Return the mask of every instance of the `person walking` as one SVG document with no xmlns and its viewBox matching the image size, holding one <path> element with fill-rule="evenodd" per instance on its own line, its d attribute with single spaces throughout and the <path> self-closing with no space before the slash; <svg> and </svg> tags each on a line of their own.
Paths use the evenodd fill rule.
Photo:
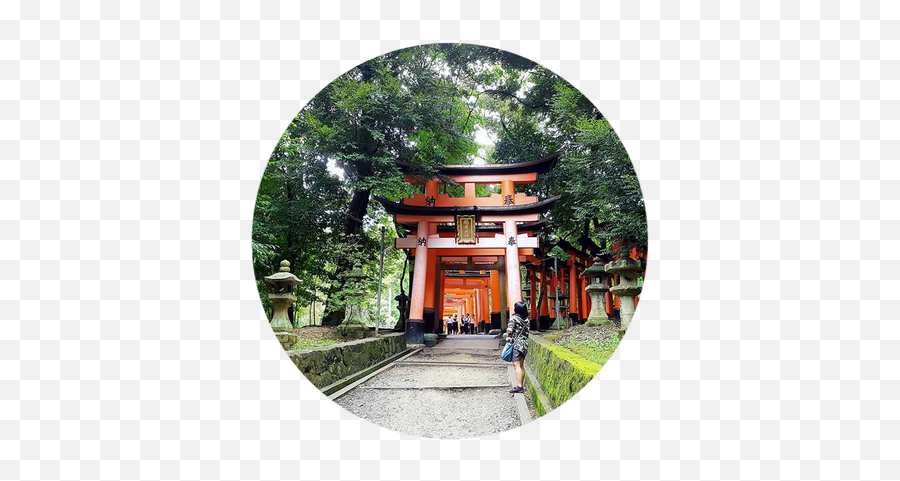
<svg viewBox="0 0 900 481">
<path fill-rule="evenodd" d="M 526 306 L 522 301 L 514 303 L 514 313 L 509 320 L 507 332 L 507 342 L 513 344 L 513 350 L 512 363 L 514 368 L 517 385 L 508 392 L 512 393 L 524 393 L 524 380 L 525 374 L 524 367 L 524 363 L 528 348 L 529 326 L 529 314 Z"/>
</svg>

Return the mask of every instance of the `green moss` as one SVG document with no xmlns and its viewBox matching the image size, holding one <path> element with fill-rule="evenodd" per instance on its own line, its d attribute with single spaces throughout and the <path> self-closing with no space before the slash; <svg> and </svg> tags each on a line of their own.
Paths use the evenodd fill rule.
<svg viewBox="0 0 900 481">
<path fill-rule="evenodd" d="M 548 345 L 547 348 L 555 353 L 557 356 L 570 363 L 572 367 L 578 370 L 585 375 L 593 377 L 599 371 L 602 366 L 577 354 L 571 350 L 555 345 Z"/>
<path fill-rule="evenodd" d="M 614 335 L 607 338 L 599 344 L 594 341 L 562 342 L 560 345 L 593 362 L 603 365 L 609 360 L 618 347 L 621 340 L 619 336 Z"/>
<path fill-rule="evenodd" d="M 560 405 L 572 397 L 592 379 L 600 369 L 602 365 L 561 346 L 550 344 L 535 337 L 530 338 L 526 363 L 532 370 L 552 406 L 542 406 L 545 411 Z"/>
<path fill-rule="evenodd" d="M 320 345 L 289 351 L 289 355 L 292 361 L 309 381 L 318 388 L 322 388 L 376 364 L 393 355 L 406 349 L 407 345 L 403 333 L 399 333 L 377 337 L 344 342 L 329 340 L 316 340 Z"/>
<path fill-rule="evenodd" d="M 585 326 L 592 327 L 596 327 L 598 326 L 611 324 L 611 322 L 607 320 L 598 320 L 594 319 L 596 320 L 590 320 L 585 323 Z"/>
<path fill-rule="evenodd" d="M 338 340 L 326 339 L 302 339 L 295 343 L 292 349 L 295 350 L 300 350 L 313 348 L 318 347 L 323 347 L 333 345 L 342 342 Z"/>
<path fill-rule="evenodd" d="M 614 353 L 614 350 L 599 350 L 591 348 L 571 348 L 572 351 L 588 360 L 598 364 L 602 366 L 605 365 Z"/>
<path fill-rule="evenodd" d="M 526 387 L 527 387 L 529 394 L 531 398 L 536 411 L 539 417 L 546 415 L 548 409 L 544 405 L 541 401 L 536 389 L 535 389 L 531 383 L 527 383 Z"/>
</svg>

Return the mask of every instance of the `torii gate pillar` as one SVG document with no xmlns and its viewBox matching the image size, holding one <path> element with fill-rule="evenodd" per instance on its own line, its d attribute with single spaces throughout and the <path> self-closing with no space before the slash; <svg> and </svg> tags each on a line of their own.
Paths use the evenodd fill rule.
<svg viewBox="0 0 900 481">
<path fill-rule="evenodd" d="M 416 249 L 415 262 L 409 319 L 408 318 L 405 336 L 408 344 L 424 344 L 424 318 L 423 314 L 428 260 L 427 240 L 429 227 L 429 221 L 418 221 L 417 234 L 418 241 Z"/>
</svg>

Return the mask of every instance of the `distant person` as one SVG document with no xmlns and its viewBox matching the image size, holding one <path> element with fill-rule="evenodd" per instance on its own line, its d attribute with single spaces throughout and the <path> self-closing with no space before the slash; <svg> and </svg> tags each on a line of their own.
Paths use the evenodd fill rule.
<svg viewBox="0 0 900 481">
<path fill-rule="evenodd" d="M 512 393 L 520 393 L 524 392 L 524 380 L 525 374 L 524 367 L 524 363 L 528 348 L 529 326 L 529 314 L 526 305 L 522 302 L 516 302 L 514 306 L 514 314 L 510 317 L 507 330 L 508 340 L 513 346 L 513 354 L 512 363 L 514 368 L 517 385 L 508 392 Z"/>
</svg>

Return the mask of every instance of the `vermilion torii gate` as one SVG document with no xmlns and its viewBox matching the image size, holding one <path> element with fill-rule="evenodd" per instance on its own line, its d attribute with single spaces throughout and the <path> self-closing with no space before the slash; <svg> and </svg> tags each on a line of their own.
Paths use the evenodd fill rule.
<svg viewBox="0 0 900 481">
<path fill-rule="evenodd" d="M 376 197 L 389 214 L 394 214 L 397 223 L 416 233 L 396 240 L 396 248 L 412 250 L 415 258 L 409 317 L 406 328 L 407 343 L 422 344 L 424 332 L 437 332 L 442 330 L 440 319 L 447 288 L 468 286 L 452 286 L 445 271 L 477 271 L 482 275 L 490 271 L 490 309 L 491 327 L 500 328 L 506 313 L 513 310 L 514 303 L 522 300 L 520 264 L 532 257 L 539 241 L 533 234 L 542 224 L 541 215 L 550 209 L 559 196 L 543 200 L 515 192 L 515 184 L 535 183 L 538 175 L 550 171 L 559 157 L 559 152 L 540 159 L 516 164 L 466 165 L 449 165 L 439 168 L 437 177 L 424 182 L 424 193 L 403 200 L 399 203 Z M 481 278 L 474 290 L 466 293 L 475 306 L 461 306 L 477 316 L 486 314 L 488 282 Z M 439 193 L 439 185 L 448 183 L 445 178 L 464 186 L 465 197 L 454 197 Z M 483 197 L 476 197 L 475 184 L 500 184 L 501 193 Z M 417 184 L 417 178 L 411 175 L 409 165 L 399 165 L 407 172 L 407 182 Z M 498 294 L 506 299 L 498 300 Z"/>
</svg>

